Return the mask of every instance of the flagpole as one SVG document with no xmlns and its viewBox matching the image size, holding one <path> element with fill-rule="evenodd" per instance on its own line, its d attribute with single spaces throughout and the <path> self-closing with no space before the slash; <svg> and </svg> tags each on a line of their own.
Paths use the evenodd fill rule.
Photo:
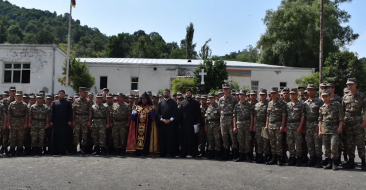
<svg viewBox="0 0 366 190">
<path fill-rule="evenodd" d="M 70 9 L 69 20 L 68 37 L 67 55 L 67 61 L 66 78 L 66 90 L 65 88 L 66 93 L 68 93 L 68 89 L 69 85 L 68 80 L 69 82 L 69 71 L 70 55 L 70 47 L 71 31 L 71 22 L 72 16 L 71 18 L 72 11 L 72 7 L 70 3 Z"/>
</svg>

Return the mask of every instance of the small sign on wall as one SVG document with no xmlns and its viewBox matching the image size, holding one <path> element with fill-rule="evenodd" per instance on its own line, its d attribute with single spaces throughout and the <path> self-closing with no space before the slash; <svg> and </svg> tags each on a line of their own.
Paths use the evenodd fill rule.
<svg viewBox="0 0 366 190">
<path fill-rule="evenodd" d="M 227 69 L 228 73 L 229 76 L 242 77 L 251 77 L 251 70 L 241 70 L 231 69 Z"/>
</svg>

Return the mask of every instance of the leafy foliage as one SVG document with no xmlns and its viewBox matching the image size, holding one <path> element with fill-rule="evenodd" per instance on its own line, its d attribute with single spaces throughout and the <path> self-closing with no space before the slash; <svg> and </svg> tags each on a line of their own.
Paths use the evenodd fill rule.
<svg viewBox="0 0 366 190">
<path fill-rule="evenodd" d="M 221 58 L 225 59 L 223 60 L 236 61 L 249 62 L 256 63 L 258 58 L 259 52 L 257 48 L 252 46 L 251 44 L 241 51 L 240 50 L 237 52 L 232 52 L 229 54 L 227 54 Z"/>
<path fill-rule="evenodd" d="M 207 74 L 204 79 L 206 90 L 206 92 L 210 92 L 212 88 L 213 89 L 219 89 L 224 82 L 224 81 L 228 79 L 228 73 L 226 69 L 226 62 L 225 62 L 221 59 L 214 59 L 216 60 L 210 59 L 205 59 L 194 71 L 194 82 L 196 87 L 200 86 L 201 78 L 200 73 L 203 68 Z"/>
<path fill-rule="evenodd" d="M 307 87 L 308 84 L 314 84 L 318 90 L 319 86 L 319 73 L 317 72 L 310 74 L 306 76 L 304 76 L 295 80 L 295 82 L 298 86 L 302 86 Z"/>
<path fill-rule="evenodd" d="M 239 83 L 238 82 L 234 80 L 229 80 L 231 81 L 228 81 L 230 89 L 235 90 L 240 90 Z"/>
<path fill-rule="evenodd" d="M 193 79 L 191 78 L 174 78 L 176 79 L 172 80 L 172 91 L 173 93 L 177 92 L 181 92 L 184 93 L 187 89 L 191 89 L 193 94 L 197 93 L 197 87 Z"/>
</svg>

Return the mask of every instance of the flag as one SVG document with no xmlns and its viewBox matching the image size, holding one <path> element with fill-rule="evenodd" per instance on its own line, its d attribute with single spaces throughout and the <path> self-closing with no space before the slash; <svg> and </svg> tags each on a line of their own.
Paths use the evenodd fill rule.
<svg viewBox="0 0 366 190">
<path fill-rule="evenodd" d="M 71 6 L 75 8 L 76 4 L 76 0 L 71 0 Z"/>
</svg>

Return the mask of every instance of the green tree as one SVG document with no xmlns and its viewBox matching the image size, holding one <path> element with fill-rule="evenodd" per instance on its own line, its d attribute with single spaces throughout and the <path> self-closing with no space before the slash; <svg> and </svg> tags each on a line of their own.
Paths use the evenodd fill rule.
<svg viewBox="0 0 366 190">
<path fill-rule="evenodd" d="M 9 24 L 7 18 L 5 16 L 1 16 L 0 19 L 0 43 L 5 43 L 5 42 L 7 39 L 7 33 L 8 33 L 7 29 Z"/>
<path fill-rule="evenodd" d="M 226 69 L 227 68 L 226 63 L 221 59 L 214 59 L 216 60 L 210 59 L 205 59 L 194 71 L 194 78 L 195 86 L 199 88 L 201 81 L 201 77 L 200 73 L 203 68 L 207 74 L 204 79 L 205 84 L 206 92 L 210 92 L 212 88 L 213 89 L 219 89 L 221 88 L 224 81 L 228 79 L 228 73 Z"/>
<path fill-rule="evenodd" d="M 300 67 L 309 67 L 318 68 L 319 62 L 319 23 L 320 15 L 319 10 L 320 4 L 320 0 L 283 0 L 277 10 L 267 10 L 265 17 L 263 21 L 267 28 L 265 33 L 261 37 L 257 44 L 258 48 L 260 49 L 259 62 L 267 64 Z M 339 51 L 339 48 L 351 43 L 358 38 L 359 35 L 354 33 L 352 29 L 345 24 L 349 22 L 350 15 L 345 11 L 339 8 L 341 3 L 346 2 L 350 2 L 353 0 L 336 0 L 338 1 L 325 0 L 324 9 L 324 57 L 328 57 L 329 53 Z"/>
<path fill-rule="evenodd" d="M 24 36 L 19 26 L 17 25 L 11 25 L 8 29 L 8 35 L 9 33 L 8 40 L 11 43 L 20 43 L 21 39 L 22 41 Z M 13 40 L 16 39 L 18 40 Z M 12 39 L 9 39 L 10 38 Z"/>
<path fill-rule="evenodd" d="M 194 31 L 194 27 L 193 23 L 189 23 L 191 24 L 188 26 L 187 25 L 186 32 L 186 36 L 185 40 L 186 44 L 186 53 L 187 53 L 186 57 L 187 59 L 191 59 L 195 58 L 195 54 L 197 54 L 194 50 L 196 46 L 196 44 L 193 44 Z"/>
<path fill-rule="evenodd" d="M 197 87 L 193 79 L 191 78 L 176 78 L 172 80 L 172 91 L 173 93 L 177 92 L 181 92 L 183 93 L 188 89 L 192 89 L 193 93 L 192 91 L 193 94 L 197 93 Z"/>
<path fill-rule="evenodd" d="M 319 74 L 320 73 L 316 72 L 305 76 L 303 76 L 297 79 L 295 79 L 295 83 L 299 86 L 302 86 L 306 88 L 308 84 L 314 84 L 318 90 L 319 86 Z"/>
<path fill-rule="evenodd" d="M 48 31 L 43 30 L 39 32 L 38 32 L 35 37 L 36 37 L 36 40 L 38 44 L 52 44 L 54 40 L 54 37 L 52 33 Z"/>
<path fill-rule="evenodd" d="M 237 81 L 233 80 L 230 80 L 228 81 L 230 89 L 235 90 L 240 90 L 239 83 Z"/>
<path fill-rule="evenodd" d="M 212 51 L 211 50 L 208 44 L 211 40 L 211 37 L 210 40 L 209 38 L 201 48 L 199 55 L 201 59 L 205 60 L 209 58 L 211 58 Z"/>
<path fill-rule="evenodd" d="M 81 64 L 80 60 L 78 60 L 74 58 L 70 61 L 69 70 L 69 79 L 68 84 L 73 88 L 75 92 L 78 92 L 80 86 L 81 87 L 85 87 L 89 90 L 95 84 L 95 80 L 94 76 L 90 73 L 85 62 Z M 58 78 L 58 80 L 61 84 L 65 86 L 66 84 L 66 76 L 67 62 L 65 61 L 63 68 L 62 66 L 63 72 L 63 77 Z"/>
</svg>

